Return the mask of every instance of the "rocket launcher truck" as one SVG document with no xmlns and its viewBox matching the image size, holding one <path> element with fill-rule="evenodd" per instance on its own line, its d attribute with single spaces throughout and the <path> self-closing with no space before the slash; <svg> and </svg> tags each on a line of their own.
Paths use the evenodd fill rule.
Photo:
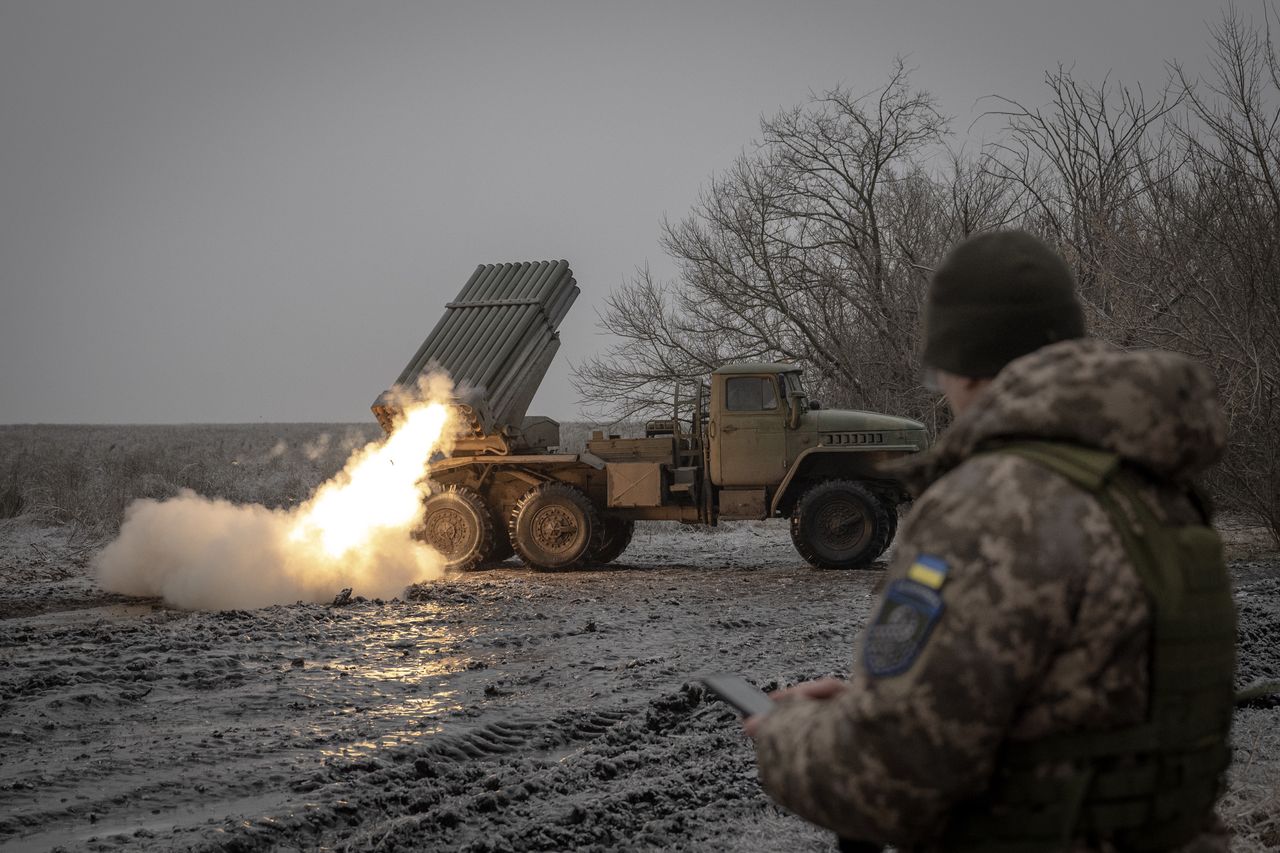
<svg viewBox="0 0 1280 853">
<path fill-rule="evenodd" d="M 715 525 L 721 520 L 787 518 L 796 550 L 816 568 L 866 568 L 888 547 L 896 531 L 899 504 L 909 499 L 898 482 L 879 471 L 878 464 L 925 448 L 925 426 L 913 420 L 868 412 L 823 409 L 806 395 L 799 364 L 755 362 L 723 365 L 682 395 L 677 387 L 671 417 L 647 422 L 642 438 L 624 438 L 595 431 L 581 453 L 561 452 L 559 422 L 525 414 L 559 347 L 558 329 L 580 291 L 566 260 L 480 265 L 391 387 L 371 407 L 385 431 L 393 430 L 401 401 L 424 373 L 445 369 L 455 384 L 455 411 L 462 426 L 450 455 L 432 460 L 428 474 L 432 485 L 416 535 L 445 556 L 448 568 L 467 569 L 517 556 L 530 567 L 551 570 L 608 563 L 624 553 L 639 519 Z"/>
</svg>

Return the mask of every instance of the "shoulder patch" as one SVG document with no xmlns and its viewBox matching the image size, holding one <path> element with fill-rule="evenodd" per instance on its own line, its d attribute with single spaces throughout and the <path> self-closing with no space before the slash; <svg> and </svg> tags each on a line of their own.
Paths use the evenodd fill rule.
<svg viewBox="0 0 1280 853">
<path fill-rule="evenodd" d="M 893 582 L 886 591 L 881 607 L 868 629 L 864 649 L 864 663 L 869 674 L 878 677 L 892 676 L 907 671 L 916 660 L 944 609 L 944 604 L 938 591 L 947 579 L 948 567 L 945 561 L 933 555 L 921 554 L 908 568 L 907 577 Z"/>
</svg>

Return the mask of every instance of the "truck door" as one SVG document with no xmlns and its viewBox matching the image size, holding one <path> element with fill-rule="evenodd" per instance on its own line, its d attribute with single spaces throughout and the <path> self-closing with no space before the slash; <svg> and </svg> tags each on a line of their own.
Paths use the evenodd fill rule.
<svg viewBox="0 0 1280 853">
<path fill-rule="evenodd" d="M 785 407 L 774 376 L 744 375 L 721 375 L 716 378 L 724 384 L 719 398 L 723 405 L 713 406 L 708 431 L 711 447 L 712 479 L 720 486 L 766 486 L 780 483 L 786 471 L 785 458 Z"/>
</svg>

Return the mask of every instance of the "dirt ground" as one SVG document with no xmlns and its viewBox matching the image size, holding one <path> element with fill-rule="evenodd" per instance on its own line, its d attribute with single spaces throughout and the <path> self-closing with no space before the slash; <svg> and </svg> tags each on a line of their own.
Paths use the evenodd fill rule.
<svg viewBox="0 0 1280 853">
<path fill-rule="evenodd" d="M 714 671 L 741 672 L 764 687 L 844 671 L 881 579 L 880 571 L 820 572 L 804 567 L 781 524 L 747 523 L 710 531 L 655 526 L 639 531 L 632 549 L 610 570 L 543 575 L 510 564 L 422 587 L 408 600 L 281 606 L 250 612 L 187 612 L 101 593 L 86 568 L 92 549 L 59 529 L 17 519 L 0 523 L 0 850 L 543 850 L 590 849 L 831 850 L 832 838 L 768 804 L 756 781 L 752 751 L 731 713 L 692 682 Z M 1221 808 L 1243 851 L 1280 846 L 1276 817 L 1280 810 L 1280 709 L 1249 707 L 1238 712 L 1232 787 Z M 1280 559 L 1263 555 L 1233 563 L 1241 621 L 1241 682 L 1280 676 Z"/>
</svg>

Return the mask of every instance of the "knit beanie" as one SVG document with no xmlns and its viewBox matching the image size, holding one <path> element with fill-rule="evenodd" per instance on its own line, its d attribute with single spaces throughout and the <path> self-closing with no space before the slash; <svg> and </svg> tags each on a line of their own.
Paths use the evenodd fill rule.
<svg viewBox="0 0 1280 853">
<path fill-rule="evenodd" d="M 970 378 L 992 378 L 1009 362 L 1050 343 L 1085 336 L 1084 321 L 1072 274 L 1061 257 L 1033 235 L 1019 229 L 982 233 L 956 245 L 935 272 L 928 290 L 924 312 L 923 366 Z"/>
</svg>

